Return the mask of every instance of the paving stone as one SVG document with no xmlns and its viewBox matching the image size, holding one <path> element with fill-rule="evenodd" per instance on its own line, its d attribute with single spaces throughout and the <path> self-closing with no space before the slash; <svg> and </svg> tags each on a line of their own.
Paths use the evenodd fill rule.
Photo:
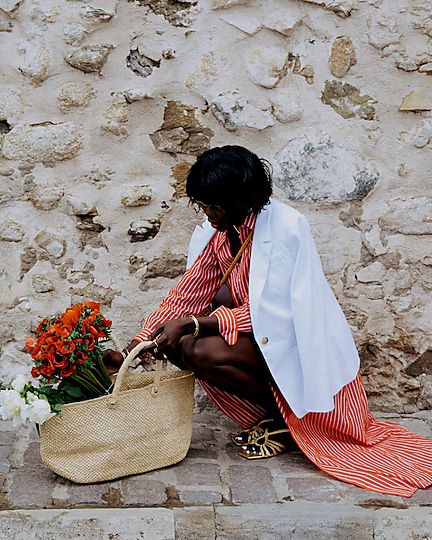
<svg viewBox="0 0 432 540">
<path fill-rule="evenodd" d="M 183 463 L 176 471 L 178 480 L 178 484 L 186 486 L 195 485 L 215 486 L 220 484 L 220 470 L 219 465 L 203 462 L 199 462 L 186 459 Z"/>
<path fill-rule="evenodd" d="M 79 507 L 92 506 L 105 507 L 103 506 L 115 507 L 122 506 L 122 500 L 119 481 L 116 483 L 106 482 L 94 484 L 77 484 L 64 480 L 64 484 L 67 489 L 67 492 L 69 496 L 67 500 L 67 506 L 81 508 Z M 55 505 L 60 507 L 60 504 Z"/>
<path fill-rule="evenodd" d="M 30 442 L 27 449 L 24 454 L 24 466 L 28 465 L 32 467 L 41 466 L 42 462 L 40 456 L 40 446 L 39 442 Z"/>
<path fill-rule="evenodd" d="M 376 512 L 374 519 L 374 540 L 430 540 L 432 537 L 432 512 L 425 512 L 425 509 L 412 508 L 408 510 L 394 510 L 384 509 Z"/>
<path fill-rule="evenodd" d="M 174 509 L 175 522 L 176 540 L 204 540 L 216 538 L 215 533 L 214 513 L 213 509 L 193 508 L 189 507 L 187 508 L 178 508 Z"/>
<path fill-rule="evenodd" d="M 220 506 L 215 507 L 216 521 L 216 536 L 218 540 L 322 540 L 326 539 L 331 540 L 352 538 L 356 540 L 373 540 L 372 512 L 357 508 L 351 508 L 336 504 L 317 504 L 303 502 L 299 503 L 293 503 L 266 505 L 246 505 L 234 507 Z"/>
<path fill-rule="evenodd" d="M 188 505 L 205 505 L 222 502 L 222 494 L 218 492 L 214 491 L 202 490 L 187 490 L 179 489 L 179 499 L 181 503 Z"/>
<path fill-rule="evenodd" d="M 16 432 L 11 430 L 0 430 L 0 446 L 7 445 L 11 445 L 14 443 L 16 436 Z M 0 423 L 1 424 L 2 420 Z"/>
<path fill-rule="evenodd" d="M 131 507 L 147 507 L 163 505 L 167 502 L 167 485 L 160 481 L 149 478 L 145 474 L 127 478 L 121 481 L 121 490 L 123 498 L 123 505 Z"/>
<path fill-rule="evenodd" d="M 57 475 L 45 467 L 38 467 L 34 469 L 26 468 L 12 470 L 10 474 L 9 495 L 10 504 L 12 509 L 43 508 L 47 508 L 52 506 L 52 494 L 53 488 L 59 478 Z"/>
<path fill-rule="evenodd" d="M 276 460 L 281 471 L 290 476 L 301 476 L 301 477 L 313 474 L 314 475 L 326 475 L 301 452 L 289 452 L 272 459 Z"/>
<path fill-rule="evenodd" d="M 293 491 L 295 501 L 302 500 L 314 502 L 336 502 L 341 500 L 341 498 L 336 487 L 324 478 L 319 477 L 310 478 L 288 478 L 287 483 Z"/>
<path fill-rule="evenodd" d="M 218 450 L 214 447 L 210 447 L 212 448 L 205 448 L 207 449 L 199 448 L 190 448 L 190 449 L 187 455 L 188 458 L 192 458 L 217 459 L 218 455 Z"/>
<path fill-rule="evenodd" d="M 198 425 L 193 427 L 192 440 L 191 445 L 195 447 L 206 447 L 210 443 L 215 442 L 215 437 L 214 430 L 208 427 Z"/>
<path fill-rule="evenodd" d="M 12 450 L 11 446 L 0 446 L 0 473 L 4 473 L 8 472 L 10 467 L 9 462 L 9 457 Z"/>
<path fill-rule="evenodd" d="M 78 538 L 88 540 L 138 540 L 175 540 L 174 518 L 173 513 L 170 509 L 156 508 L 158 509 L 142 509 L 138 511 L 134 509 L 90 509 L 68 510 L 6 511 L 0 512 L 0 538 L 7 538 L 15 540 L 77 540 Z"/>
<path fill-rule="evenodd" d="M 432 430 L 429 426 L 427 422 L 421 419 L 415 418 L 394 418 L 389 420 L 400 425 L 417 434 L 429 439 L 432 439 Z"/>
<path fill-rule="evenodd" d="M 416 493 L 410 498 L 405 498 L 406 503 L 408 506 L 412 506 L 416 505 L 421 506 L 432 506 L 432 486 L 427 489 L 418 489 Z"/>
<path fill-rule="evenodd" d="M 270 470 L 263 466 L 257 465 L 252 461 L 245 465 L 240 464 L 235 466 L 229 466 L 227 471 L 232 495 L 232 500 L 234 504 L 247 503 L 272 503 L 277 501 L 277 495 L 272 483 L 272 478 Z"/>
<path fill-rule="evenodd" d="M 345 483 L 339 483 L 339 493 L 343 500 L 364 508 L 373 509 L 382 508 L 386 507 L 403 509 L 407 508 L 407 499 L 392 495 L 383 494 L 366 490 L 356 486 Z"/>
</svg>

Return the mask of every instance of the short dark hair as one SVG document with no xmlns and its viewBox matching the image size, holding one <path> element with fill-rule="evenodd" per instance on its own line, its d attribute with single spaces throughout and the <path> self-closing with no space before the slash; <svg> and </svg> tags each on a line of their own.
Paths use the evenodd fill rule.
<svg viewBox="0 0 432 540">
<path fill-rule="evenodd" d="M 219 146 L 206 151 L 200 155 L 188 174 L 186 185 L 186 191 L 191 203 L 199 201 L 208 204 L 221 206 L 235 220 L 244 219 L 251 211 L 259 213 L 268 202 L 272 194 L 272 181 L 271 166 L 268 162 L 242 146 L 233 145 Z"/>
</svg>

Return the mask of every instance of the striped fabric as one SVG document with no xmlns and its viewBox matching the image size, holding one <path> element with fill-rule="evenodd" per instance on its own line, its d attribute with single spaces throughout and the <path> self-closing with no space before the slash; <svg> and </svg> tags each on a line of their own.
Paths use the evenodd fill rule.
<svg viewBox="0 0 432 540">
<path fill-rule="evenodd" d="M 419 488 L 426 488 L 432 484 L 432 441 L 419 436 L 394 423 L 377 421 L 370 413 L 363 384 L 358 373 L 357 378 L 340 390 L 334 399 L 335 407 L 330 413 L 310 413 L 299 420 L 293 413 L 275 384 L 270 383 L 276 402 L 293 437 L 302 451 L 319 468 L 338 479 L 377 492 L 409 497 Z M 202 312 L 208 306 L 218 290 L 219 281 L 233 259 L 226 233 L 218 231 L 197 260 L 165 298 L 160 305 L 146 320 L 143 329 L 135 339 L 143 340 L 163 321 Z M 249 313 L 248 290 L 251 244 L 249 244 L 240 261 L 232 271 L 227 283 L 233 297 L 235 307 L 231 309 L 222 306 L 212 313 L 218 318 L 220 332 L 229 345 L 235 344 L 239 332 L 252 332 L 252 327 Z M 229 393 L 203 381 L 198 381 L 203 388 L 222 412 L 243 428 L 252 427 L 266 416 L 266 411 L 258 405 Z M 255 216 L 251 215 L 239 229 L 242 243 L 255 224 Z"/>
<path fill-rule="evenodd" d="M 171 319 L 184 317 L 192 313 L 197 314 L 202 313 L 209 305 L 218 291 L 220 280 L 233 260 L 226 232 L 217 232 L 193 265 L 187 270 L 181 280 L 171 289 L 158 308 L 149 315 L 144 323 L 144 327 L 134 339 L 141 341 L 145 339 L 163 321 Z M 231 309 L 221 306 L 210 314 L 218 318 L 220 332 L 229 345 L 236 344 L 238 332 L 252 332 L 252 327 L 249 310 L 248 283 L 252 242 L 250 242 L 243 253 L 241 258 L 231 272 L 226 282 L 232 294 L 235 307 Z M 241 244 L 255 225 L 256 214 L 250 214 L 239 228 Z"/>
</svg>

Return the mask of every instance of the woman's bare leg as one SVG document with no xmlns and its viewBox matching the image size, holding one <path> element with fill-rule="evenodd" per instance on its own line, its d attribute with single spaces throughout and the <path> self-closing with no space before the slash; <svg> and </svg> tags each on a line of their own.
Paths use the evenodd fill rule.
<svg viewBox="0 0 432 540">
<path fill-rule="evenodd" d="M 182 369 L 192 369 L 198 378 L 221 389 L 264 406 L 267 410 L 272 411 L 277 409 L 269 384 L 271 377 L 264 359 L 254 339 L 252 334 L 239 334 L 237 343 L 230 347 L 221 336 L 212 336 L 195 339 L 190 336 L 186 336 L 182 338 L 178 349 L 174 351 L 165 351 L 170 361 Z"/>
</svg>

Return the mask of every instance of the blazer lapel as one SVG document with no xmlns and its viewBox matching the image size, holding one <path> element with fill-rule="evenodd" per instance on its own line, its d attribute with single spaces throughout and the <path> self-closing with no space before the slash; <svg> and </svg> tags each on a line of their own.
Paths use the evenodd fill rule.
<svg viewBox="0 0 432 540">
<path fill-rule="evenodd" d="M 210 224 L 207 219 L 201 225 L 197 225 L 192 235 L 189 246 L 187 261 L 187 269 L 191 266 L 199 256 L 211 239 L 216 232 L 216 230 Z"/>
<path fill-rule="evenodd" d="M 271 242 L 270 241 L 270 216 L 272 208 L 271 201 L 257 216 L 253 239 L 251 257 L 251 263 L 249 281 L 249 297 L 251 316 L 253 320 L 256 320 L 256 314 L 266 280 L 269 263 Z"/>
</svg>

